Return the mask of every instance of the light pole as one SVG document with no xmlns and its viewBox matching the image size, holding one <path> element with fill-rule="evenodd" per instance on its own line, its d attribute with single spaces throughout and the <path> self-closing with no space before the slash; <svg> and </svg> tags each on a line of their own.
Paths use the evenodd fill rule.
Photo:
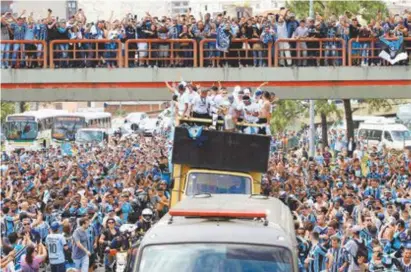
<svg viewBox="0 0 411 272">
<path fill-rule="evenodd" d="M 309 112 L 310 116 L 310 120 L 309 139 L 309 156 L 312 156 L 313 158 L 315 151 L 315 116 L 314 105 L 315 101 L 311 99 L 310 102 L 310 108 Z M 309 11 L 309 16 L 313 18 L 314 14 L 313 5 L 313 0 L 310 0 Z"/>
</svg>

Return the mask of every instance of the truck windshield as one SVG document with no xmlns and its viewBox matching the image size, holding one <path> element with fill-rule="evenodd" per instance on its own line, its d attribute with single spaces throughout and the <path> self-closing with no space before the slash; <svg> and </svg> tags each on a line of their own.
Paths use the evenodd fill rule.
<svg viewBox="0 0 411 272">
<path fill-rule="evenodd" d="M 36 139 L 38 132 L 38 126 L 36 122 L 32 121 L 11 121 L 6 123 L 6 138 L 9 140 L 32 140 Z"/>
<path fill-rule="evenodd" d="M 392 135 L 394 139 L 394 140 L 399 141 L 411 140 L 411 135 L 410 131 L 406 130 L 402 131 L 391 131 Z"/>
<path fill-rule="evenodd" d="M 205 272 L 211 271 L 216 272 L 223 272 L 227 271 L 244 272 L 248 271 L 259 272 L 266 272 L 270 271 L 283 272 L 288 272 L 293 271 L 293 266 L 292 255 L 290 251 L 282 247 L 278 247 L 237 244 L 217 244 L 210 243 L 206 244 L 184 244 L 162 245 L 155 245 L 144 248 L 139 268 L 135 267 L 133 271 L 146 272 L 188 271 Z"/>
<path fill-rule="evenodd" d="M 189 174 L 186 194 L 190 196 L 191 195 L 199 194 L 203 193 L 218 194 L 251 194 L 251 180 L 249 177 L 239 176 L 229 174 L 217 173 L 212 173 L 192 172 Z"/>
</svg>

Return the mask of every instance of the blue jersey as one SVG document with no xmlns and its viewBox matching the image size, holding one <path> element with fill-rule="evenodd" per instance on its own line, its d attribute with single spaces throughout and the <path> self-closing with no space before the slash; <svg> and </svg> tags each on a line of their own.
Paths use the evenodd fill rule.
<svg viewBox="0 0 411 272">
<path fill-rule="evenodd" d="M 332 263 L 329 272 L 339 272 L 339 268 L 341 268 L 343 264 L 348 262 L 347 256 L 345 253 L 343 248 L 333 249 L 335 248 L 332 248 L 328 249 L 328 254 L 332 256 Z M 327 260 L 328 262 L 328 257 Z"/>
<path fill-rule="evenodd" d="M 48 251 L 48 255 L 50 262 L 50 264 L 61 264 L 65 262 L 64 246 L 67 244 L 66 240 L 62 234 L 56 234 L 52 233 L 54 234 L 49 234 L 46 238 L 46 244 Z"/>
<path fill-rule="evenodd" d="M 310 272 L 316 272 L 320 271 L 325 270 L 326 266 L 326 256 L 327 250 L 323 246 L 318 243 L 312 247 L 309 253 L 309 258 L 311 258 L 307 271 Z"/>
<path fill-rule="evenodd" d="M 94 224 L 96 223 L 91 223 L 88 229 L 87 230 L 89 242 L 88 240 L 88 250 L 91 252 L 89 253 L 94 253 L 94 243 L 96 236 L 96 234 Z"/>
</svg>

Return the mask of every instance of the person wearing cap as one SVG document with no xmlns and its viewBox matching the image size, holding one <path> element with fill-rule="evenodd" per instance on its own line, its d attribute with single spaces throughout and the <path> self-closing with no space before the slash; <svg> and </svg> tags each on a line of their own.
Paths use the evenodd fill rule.
<svg viewBox="0 0 411 272">
<path fill-rule="evenodd" d="M 51 272 L 56 272 L 65 271 L 65 251 L 68 251 L 68 247 L 67 242 L 63 235 L 64 234 L 59 233 L 60 225 L 57 221 L 53 221 L 50 226 L 52 233 L 48 234 L 45 241 L 46 246 L 48 250 L 49 257 L 49 261 L 51 266 Z"/>
<path fill-rule="evenodd" d="M 258 120 L 258 106 L 257 104 L 252 102 L 251 98 L 249 95 L 245 94 L 242 99 L 241 109 L 243 113 L 244 119 L 245 122 L 250 123 L 256 123 Z"/>
</svg>

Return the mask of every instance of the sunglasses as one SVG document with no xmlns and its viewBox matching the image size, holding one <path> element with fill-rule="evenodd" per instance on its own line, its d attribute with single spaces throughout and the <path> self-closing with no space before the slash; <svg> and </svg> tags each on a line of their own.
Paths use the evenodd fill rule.
<svg viewBox="0 0 411 272">
<path fill-rule="evenodd" d="M 108 222 L 106 223 L 108 224 L 114 224 L 114 221 L 110 221 Z"/>
<path fill-rule="evenodd" d="M 30 226 L 30 223 L 24 223 L 23 226 Z"/>
</svg>

